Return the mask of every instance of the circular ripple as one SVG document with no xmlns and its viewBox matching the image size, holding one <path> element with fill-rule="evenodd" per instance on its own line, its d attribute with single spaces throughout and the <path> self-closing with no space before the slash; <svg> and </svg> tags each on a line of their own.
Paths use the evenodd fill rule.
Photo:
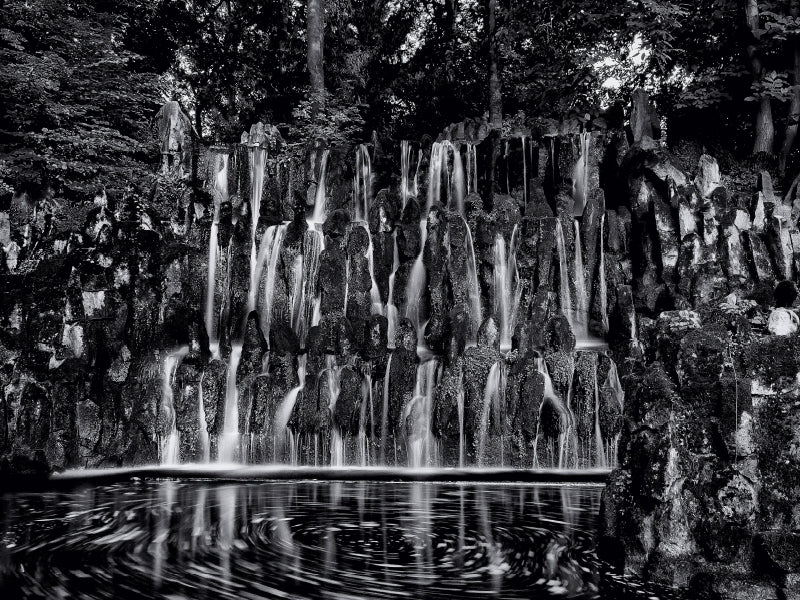
<svg viewBox="0 0 800 600">
<path fill-rule="evenodd" d="M 592 551 L 593 524 L 599 505 L 599 488 L 530 486 L 357 482 L 279 482 L 220 485 L 205 481 L 149 481 L 93 487 L 66 493 L 6 495 L 0 549 L 0 583 L 13 597 L 52 598 L 261 598 L 449 598 L 463 596 L 511 598 L 554 597 L 635 597 L 646 592 L 642 587 L 604 575 Z"/>
</svg>

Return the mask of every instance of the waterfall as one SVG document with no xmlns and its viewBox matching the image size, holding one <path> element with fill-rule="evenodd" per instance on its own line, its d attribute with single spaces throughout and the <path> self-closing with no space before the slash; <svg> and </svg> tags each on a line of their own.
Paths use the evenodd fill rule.
<svg viewBox="0 0 800 600">
<path fill-rule="evenodd" d="M 161 448 L 161 463 L 167 465 L 174 465 L 180 463 L 179 436 L 177 428 L 176 410 L 174 404 L 173 391 L 174 377 L 180 363 L 189 351 L 189 346 L 183 346 L 167 354 L 163 361 L 162 372 L 162 383 L 161 410 L 165 421 L 168 425 L 168 434 L 162 439 Z"/>
<path fill-rule="evenodd" d="M 539 409 L 534 445 L 533 460 L 533 468 L 539 468 L 543 466 L 550 467 L 565 468 L 569 457 L 569 441 L 571 422 L 570 412 L 568 406 L 555 392 L 545 360 L 537 357 L 536 361 L 537 371 L 543 375 L 544 381 L 544 389 L 542 402 Z M 554 447 L 550 448 L 549 460 L 543 465 L 539 456 L 540 428 L 543 412 L 548 407 L 559 416 L 559 434 Z"/>
<path fill-rule="evenodd" d="M 375 277 L 374 262 L 374 247 L 371 233 L 366 223 L 363 225 L 368 237 L 368 246 L 366 256 L 368 260 L 369 271 L 371 282 L 370 297 L 371 295 L 371 314 L 383 315 L 384 311 L 383 303 Z"/>
<path fill-rule="evenodd" d="M 441 199 L 441 189 L 442 175 L 443 171 L 447 176 L 447 147 L 451 146 L 449 142 L 435 142 L 431 147 L 427 201 L 424 212 L 426 218 L 434 202 L 439 202 Z"/>
<path fill-rule="evenodd" d="M 466 343 L 468 347 L 475 346 L 477 342 L 477 335 L 482 319 L 481 292 L 477 272 L 477 267 L 472 236 L 471 231 L 465 219 L 464 221 L 466 230 L 467 274 L 467 281 L 470 303 L 469 308 L 470 316 L 470 336 Z"/>
<path fill-rule="evenodd" d="M 477 432 L 478 440 L 478 447 L 477 460 L 479 466 L 486 466 L 486 444 L 489 433 L 490 417 L 495 417 L 492 414 L 492 408 L 495 407 L 495 413 L 499 412 L 498 409 L 503 400 L 502 397 L 504 385 L 504 372 L 502 360 L 498 360 L 492 366 L 488 375 L 484 390 L 484 396 L 479 431 Z M 496 424 L 496 426 L 501 426 L 501 424 Z"/>
<path fill-rule="evenodd" d="M 453 181 L 452 183 L 453 197 L 455 201 L 455 207 L 458 213 L 463 216 L 465 215 L 464 197 L 465 195 L 465 178 L 461 155 L 458 149 L 451 145 L 453 153 Z"/>
<path fill-rule="evenodd" d="M 203 381 L 205 377 L 205 371 L 202 371 L 198 385 L 198 434 L 202 457 L 202 462 L 207 463 L 210 461 L 210 442 L 208 433 L 204 400 Z"/>
<path fill-rule="evenodd" d="M 595 441 L 596 458 L 594 466 L 605 468 L 608 463 L 608 459 L 602 434 L 600 424 L 600 387 L 598 383 L 597 372 L 597 363 L 595 362 L 593 366 L 593 379 L 592 383 L 593 387 L 594 408 L 594 417 L 593 421 Z M 591 454 L 587 455 L 587 467 L 593 466 L 591 462 Z"/>
<path fill-rule="evenodd" d="M 501 233 L 497 233 L 495 237 L 494 252 L 494 311 L 500 327 L 500 352 L 507 352 L 511 350 L 513 333 L 516 322 L 516 314 L 521 295 L 516 266 L 516 257 L 518 230 L 516 224 L 513 230 L 508 254 L 506 254 L 505 241 Z"/>
<path fill-rule="evenodd" d="M 427 275 L 425 266 L 423 260 L 424 250 L 424 246 L 427 236 L 427 228 L 426 230 L 427 219 L 423 219 L 420 224 L 420 243 L 421 247 L 420 252 L 414 264 L 408 281 L 406 294 L 407 298 L 406 311 L 405 316 L 410 319 L 415 328 L 417 335 L 417 343 L 418 353 L 424 353 L 427 348 L 424 335 L 427 321 L 423 321 L 423 316 L 421 313 L 421 308 L 422 296 L 424 292 L 427 281 Z"/>
<path fill-rule="evenodd" d="M 373 426 L 374 420 L 373 393 L 371 369 L 367 369 L 362 380 L 361 391 L 362 399 L 360 411 L 359 429 L 358 436 L 358 461 L 360 466 L 364 467 L 368 465 L 370 461 L 370 442 L 374 436 Z M 368 432 L 366 426 L 368 421 L 370 425 L 370 431 Z"/>
<path fill-rule="evenodd" d="M 608 389 L 611 396 L 618 404 L 620 410 L 620 414 L 624 414 L 625 400 L 625 394 L 619 377 L 616 363 L 611 359 L 606 380 L 602 388 Z M 613 468 L 617 467 L 616 461 L 621 432 L 619 432 L 609 441 L 606 450 L 606 466 Z"/>
<path fill-rule="evenodd" d="M 463 372 L 460 372 L 458 380 L 457 398 L 457 408 L 459 424 L 459 467 L 463 468 L 465 464 L 465 459 L 466 441 L 464 425 L 465 415 L 465 399 L 463 383 Z"/>
<path fill-rule="evenodd" d="M 401 140 L 401 184 L 400 188 L 401 194 L 402 208 L 404 211 L 409 198 L 418 196 L 418 173 L 419 167 L 422 157 L 422 153 L 418 153 L 418 158 L 413 177 L 411 175 L 412 163 L 414 150 L 408 140 Z"/>
<path fill-rule="evenodd" d="M 271 234 L 264 237 L 271 242 L 262 241 L 264 260 L 266 264 L 266 277 L 264 282 L 262 299 L 258 306 L 259 320 L 263 335 L 269 340 L 273 310 L 273 302 L 277 272 L 277 264 L 288 224 L 269 227 L 268 232 L 272 230 Z M 256 281 L 256 286 L 261 277 L 262 267 L 257 270 L 258 278 Z"/>
<path fill-rule="evenodd" d="M 295 255 L 291 271 L 291 276 L 292 280 L 290 302 L 290 322 L 293 329 L 297 332 L 299 316 L 302 306 L 303 275 L 304 261 L 302 251 Z"/>
<path fill-rule="evenodd" d="M 274 448 L 277 449 L 279 441 L 288 439 L 287 433 L 288 423 L 295 406 L 298 395 L 305 388 L 306 376 L 306 368 L 307 354 L 302 354 L 297 357 L 298 362 L 297 371 L 298 385 L 290 390 L 284 397 L 276 410 L 273 430 L 275 438 Z"/>
<path fill-rule="evenodd" d="M 329 407 L 330 415 L 334 413 L 341 389 L 340 383 L 341 379 L 341 367 L 337 366 L 335 355 L 326 355 L 326 366 L 324 372 L 326 375 L 327 387 L 329 398 Z M 338 428 L 334 424 L 331 428 L 331 466 L 338 467 L 345 466 L 344 440 Z"/>
<path fill-rule="evenodd" d="M 598 288 L 599 300 L 603 331 L 608 334 L 609 328 L 607 298 L 607 288 L 605 268 L 605 247 L 604 236 L 605 218 L 606 216 L 604 212 L 601 216 L 600 225 L 599 260 L 599 279 Z"/>
<path fill-rule="evenodd" d="M 242 351 L 242 341 L 233 343 L 227 371 L 223 431 L 218 440 L 219 454 L 218 458 L 219 462 L 236 462 L 240 442 L 237 379 L 237 373 Z"/>
<path fill-rule="evenodd" d="M 417 468 L 435 465 L 438 453 L 435 439 L 430 428 L 431 422 L 432 396 L 437 383 L 439 371 L 439 359 L 433 358 L 418 365 L 414 392 L 414 396 L 404 409 L 403 414 L 403 422 L 408 424 L 408 437 L 407 441 L 408 453 L 408 467 Z"/>
<path fill-rule="evenodd" d="M 259 146 L 252 146 L 248 148 L 249 158 L 251 191 L 250 200 L 251 222 L 250 285 L 251 291 L 254 291 L 258 280 L 257 267 L 257 244 L 256 240 L 257 234 L 258 224 L 260 217 L 260 208 L 262 197 L 267 154 L 266 149 Z"/>
<path fill-rule="evenodd" d="M 399 251 L 397 241 L 397 229 L 392 232 L 393 244 L 393 262 L 392 271 L 389 278 L 389 286 L 387 302 L 387 348 L 391 349 L 395 349 L 395 339 L 398 320 L 398 310 L 394 300 L 394 290 L 397 271 L 400 263 L 399 256 Z"/>
<path fill-rule="evenodd" d="M 220 160 L 215 165 L 214 187 L 212 194 L 214 205 L 214 210 L 210 232 L 207 271 L 207 280 L 204 317 L 205 326 L 209 341 L 210 350 L 213 357 L 219 357 L 218 321 L 215 312 L 214 299 L 216 287 L 216 271 L 219 258 L 218 236 L 220 219 L 221 204 L 228 201 L 228 154 L 215 154 L 215 161 Z"/>
<path fill-rule="evenodd" d="M 390 390 L 390 380 L 391 366 L 394 353 L 390 353 L 387 361 L 384 378 L 383 401 L 382 399 L 380 442 L 380 456 L 381 464 L 386 465 L 386 444 L 389 436 L 388 425 L 389 398 Z"/>
<path fill-rule="evenodd" d="M 574 200 L 574 216 L 582 216 L 587 199 L 588 187 L 589 153 L 589 149 L 591 138 L 591 134 L 585 131 L 580 134 L 579 140 L 580 148 L 580 156 L 574 167 L 572 175 L 572 196 Z"/>
<path fill-rule="evenodd" d="M 308 221 L 309 229 L 312 229 L 315 224 L 321 225 L 325 222 L 327 215 L 327 199 L 326 195 L 327 175 L 327 166 L 329 155 L 329 149 L 324 149 L 321 159 L 320 169 L 315 196 L 315 203 L 311 219 Z"/>
<path fill-rule="evenodd" d="M 295 279 L 295 295 L 299 286 L 299 302 L 296 295 L 294 301 L 297 307 L 293 325 L 299 341 L 301 348 L 305 348 L 305 343 L 308 330 L 313 324 L 318 299 L 317 282 L 321 252 L 324 248 L 324 237 L 321 231 L 315 228 L 306 231 L 304 238 L 304 254 L 300 262 L 301 270 L 299 283 Z M 295 277 L 299 277 L 296 272 Z"/>
<path fill-rule="evenodd" d="M 356 159 L 353 191 L 356 221 L 367 221 L 369 217 L 369 212 L 372 189 L 372 177 L 370 155 L 366 145 L 360 144 L 356 150 Z"/>
<path fill-rule="evenodd" d="M 556 222 L 556 240 L 559 263 L 559 298 L 561 310 L 572 323 L 572 302 L 570 293 L 568 273 L 567 254 L 562 225 L 559 218 Z"/>
<path fill-rule="evenodd" d="M 588 339 L 588 303 L 585 274 L 583 262 L 580 225 L 578 221 L 574 219 L 574 245 L 575 285 L 576 293 L 574 309 L 574 315 L 571 323 L 577 338 L 584 339 Z"/>
<path fill-rule="evenodd" d="M 442 168 L 446 157 L 444 143 L 433 143 L 431 151 L 427 200 L 425 208 L 420 220 L 420 248 L 408 281 L 406 291 L 407 302 L 406 307 L 406 316 L 414 324 L 417 334 L 418 354 L 423 355 L 428 351 L 424 336 L 427 320 L 423 320 L 421 303 L 427 282 L 427 273 L 424 261 L 424 252 L 427 239 L 427 217 L 434 202 L 438 202 L 441 197 Z"/>
</svg>

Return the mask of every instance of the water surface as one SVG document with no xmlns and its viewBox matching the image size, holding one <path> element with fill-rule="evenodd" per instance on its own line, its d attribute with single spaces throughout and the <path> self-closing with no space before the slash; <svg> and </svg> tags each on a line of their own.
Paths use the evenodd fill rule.
<svg viewBox="0 0 800 600">
<path fill-rule="evenodd" d="M 593 554 L 595 523 L 602 488 L 595 486 L 558 486 L 515 484 L 284 481 L 223 483 L 206 480 L 138 480 L 42 493 L 3 495 L 0 547 L 0 597 L 83 598 L 338 598 L 530 598 L 567 597 L 590 598 L 651 597 L 639 585 L 606 573 Z"/>
</svg>

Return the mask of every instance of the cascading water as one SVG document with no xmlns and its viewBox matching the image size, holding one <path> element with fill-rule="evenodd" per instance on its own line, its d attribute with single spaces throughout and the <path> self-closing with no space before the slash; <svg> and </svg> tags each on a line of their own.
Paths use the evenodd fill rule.
<svg viewBox="0 0 800 600">
<path fill-rule="evenodd" d="M 512 235 L 508 254 L 506 254 L 505 241 L 501 233 L 496 234 L 494 248 L 494 311 L 500 327 L 500 352 L 509 352 L 512 347 L 512 337 L 516 319 L 517 308 L 520 302 L 521 294 L 516 266 L 516 254 L 518 234 L 518 227 L 515 225 Z"/>
<path fill-rule="evenodd" d="M 304 237 L 303 247 L 302 274 L 299 286 L 301 290 L 293 326 L 302 348 L 305 347 L 306 338 L 309 328 L 314 325 L 319 308 L 319 297 L 317 285 L 320 257 L 324 247 L 324 236 L 321 229 L 327 217 L 327 167 L 329 155 L 329 149 L 323 151 L 320 163 L 320 170 L 315 195 L 315 202 L 312 215 L 307 221 L 307 230 Z"/>
<path fill-rule="evenodd" d="M 414 150 L 408 140 L 401 140 L 401 184 L 400 189 L 401 195 L 402 209 L 404 210 L 410 197 L 418 198 L 418 171 L 422 156 L 422 152 L 418 153 L 418 159 L 415 166 L 413 160 Z M 411 174 L 412 168 L 414 169 L 413 178 Z"/>
<path fill-rule="evenodd" d="M 477 335 L 482 319 L 482 308 L 480 286 L 478 279 L 477 266 L 472 236 L 468 224 L 464 221 L 466 229 L 467 275 L 467 280 L 470 304 L 469 306 L 470 314 L 470 325 L 469 338 L 466 343 L 468 347 L 474 346 L 477 341 Z"/>
<path fill-rule="evenodd" d="M 576 338 L 583 340 L 588 339 L 588 300 L 585 280 L 586 282 L 583 260 L 580 225 L 578 221 L 574 219 L 574 253 L 575 275 L 574 279 L 576 292 L 575 297 L 574 314 L 571 321 Z"/>
<path fill-rule="evenodd" d="M 168 432 L 161 441 L 161 463 L 167 465 L 174 465 L 180 462 L 179 442 L 180 442 L 173 396 L 173 386 L 176 369 L 189 351 L 189 346 L 182 346 L 176 350 L 169 352 L 163 360 L 162 373 L 162 386 L 161 409 L 164 420 L 167 424 Z"/>
<path fill-rule="evenodd" d="M 304 257 L 302 253 L 298 252 L 295 257 L 291 269 L 291 281 L 292 279 L 290 302 L 290 322 L 293 329 L 297 334 L 302 344 L 302 340 L 299 333 L 300 327 L 300 316 L 304 308 L 303 296 L 304 284 Z"/>
<path fill-rule="evenodd" d="M 397 271 L 400 265 L 399 252 L 397 240 L 397 229 L 392 232 L 393 246 L 393 255 L 392 270 L 389 279 L 389 284 L 387 304 L 387 349 L 395 349 L 395 338 L 398 321 L 398 310 L 394 298 L 394 293 Z"/>
<path fill-rule="evenodd" d="M 370 277 L 371 281 L 370 295 L 371 299 L 371 314 L 384 315 L 384 307 L 378 286 L 375 278 L 374 255 L 374 247 L 371 233 L 366 222 L 363 226 L 367 234 L 368 240 L 367 256 Z"/>
<path fill-rule="evenodd" d="M 314 225 L 323 225 L 327 216 L 327 192 L 326 188 L 327 184 L 326 180 L 327 176 L 327 167 L 329 156 L 329 149 L 324 149 L 320 161 L 320 170 L 315 195 L 315 201 L 312 216 L 308 221 L 309 229 Z"/>
<path fill-rule="evenodd" d="M 427 282 L 427 272 L 424 262 L 424 252 L 427 239 L 427 221 L 430 210 L 434 203 L 440 200 L 441 194 L 442 169 L 446 159 L 445 144 L 437 142 L 433 144 L 431 151 L 427 200 L 426 205 L 420 220 L 420 249 L 411 271 L 406 290 L 407 301 L 405 315 L 413 324 L 417 333 L 418 354 L 423 355 L 427 353 L 424 331 L 427 321 L 422 313 L 422 302 Z"/>
<path fill-rule="evenodd" d="M 355 210 L 355 221 L 365 221 L 368 219 L 372 192 L 372 176 L 370 155 L 366 145 L 360 144 L 356 150 L 356 159 L 353 191 Z"/>
<path fill-rule="evenodd" d="M 603 332 L 606 334 L 609 330 L 607 299 L 607 289 L 605 267 L 605 243 L 604 238 L 605 218 L 606 216 L 604 212 L 601 216 L 600 225 L 599 260 L 599 279 L 597 292 L 599 296 L 599 306 L 602 322 Z"/>
<path fill-rule="evenodd" d="M 258 304 L 259 320 L 262 332 L 268 337 L 271 327 L 273 307 L 273 302 L 277 272 L 277 264 L 288 224 L 283 224 L 278 226 L 271 226 L 262 240 L 262 249 L 259 254 L 259 264 L 256 271 L 256 278 L 254 282 L 255 290 L 250 292 L 254 295 L 258 289 L 264 268 L 266 268 L 266 274 L 264 278 L 263 293 Z"/>
<path fill-rule="evenodd" d="M 329 409 L 332 415 L 334 413 L 341 389 L 341 368 L 336 363 L 335 355 L 326 355 L 326 367 L 324 373 L 326 375 L 327 387 L 329 398 Z M 331 466 L 338 467 L 345 466 L 345 455 L 344 440 L 342 435 L 338 428 L 334 425 L 331 429 Z"/>
<path fill-rule="evenodd" d="M 218 441 L 218 461 L 224 463 L 233 462 L 238 459 L 240 442 L 237 379 L 237 374 L 242 352 L 242 341 L 233 343 L 227 371 L 226 382 L 223 429 Z"/>
<path fill-rule="evenodd" d="M 556 220 L 556 230 L 555 228 L 557 253 L 559 262 L 559 299 L 561 311 L 572 323 L 572 311 L 573 307 L 571 298 L 569 282 L 569 273 L 566 247 L 562 225 L 560 220 Z"/>
<path fill-rule="evenodd" d="M 591 134 L 588 132 L 581 132 L 579 137 L 580 153 L 579 158 L 574 167 L 572 178 L 572 196 L 574 200 L 574 216 L 582 216 L 587 200 L 589 160 L 589 148 L 591 140 Z"/>
<path fill-rule="evenodd" d="M 463 384 L 463 373 L 459 374 L 456 402 L 457 406 L 457 412 L 459 427 L 459 467 L 463 468 L 465 464 L 466 443 L 465 426 L 465 400 Z"/>
<path fill-rule="evenodd" d="M 610 361 L 609 369 L 605 382 L 601 388 L 605 391 L 611 402 L 616 402 L 620 414 L 624 414 L 625 402 L 625 394 L 619 376 L 617 367 L 614 361 Z M 598 466 L 604 466 L 610 468 L 616 468 L 619 443 L 621 436 L 621 432 L 614 435 L 611 439 L 607 439 L 605 445 L 605 453 L 604 460 L 598 461 Z"/>
<path fill-rule="evenodd" d="M 408 466 L 417 468 L 436 465 L 438 453 L 437 441 L 431 430 L 431 414 L 433 393 L 439 376 L 439 361 L 434 357 L 418 365 L 413 399 L 403 410 L 403 422 L 407 424 L 408 430 L 407 442 L 408 460 Z"/>
<path fill-rule="evenodd" d="M 302 268 L 300 275 L 300 290 L 298 306 L 295 316 L 294 329 L 302 348 L 304 349 L 308 330 L 313 325 L 314 317 L 318 297 L 317 284 L 320 258 L 324 245 L 324 238 L 322 232 L 316 229 L 309 229 L 305 233 L 303 246 L 304 250 L 303 259 L 300 264 Z"/>
<path fill-rule="evenodd" d="M 219 344 L 217 315 L 215 311 L 216 272 L 219 259 L 219 250 L 218 239 L 220 219 L 221 205 L 228 201 L 228 153 L 215 155 L 214 163 L 215 163 L 214 187 L 212 191 L 212 196 L 214 207 L 209 239 L 209 245 L 207 271 L 207 280 L 204 315 L 205 326 L 209 341 L 210 350 L 213 357 L 219 357 Z"/>
<path fill-rule="evenodd" d="M 374 416 L 373 393 L 373 385 L 371 371 L 367 369 L 362 380 L 361 393 L 361 406 L 359 422 L 359 429 L 357 438 L 358 444 L 358 455 L 357 459 L 360 466 L 364 467 L 370 465 L 370 443 L 374 436 Z M 369 432 L 367 429 L 367 424 L 370 428 Z"/>
<path fill-rule="evenodd" d="M 538 372 L 544 377 L 544 390 L 542 403 L 539 408 L 533 452 L 533 468 L 549 467 L 565 468 L 570 460 L 570 446 L 569 442 L 573 418 L 568 406 L 555 391 L 545 360 L 537 357 L 536 362 Z M 546 412 L 550 415 L 549 424 L 557 426 L 558 431 L 555 436 L 548 437 L 541 428 Z M 539 456 L 542 449 L 544 456 Z"/>
<path fill-rule="evenodd" d="M 205 371 L 201 374 L 198 386 L 198 417 L 197 421 L 199 442 L 201 451 L 202 462 L 207 463 L 210 461 L 210 440 L 207 427 L 203 385 L 205 375 Z"/>
<path fill-rule="evenodd" d="M 277 450 L 280 446 L 282 441 L 285 448 L 287 441 L 291 442 L 292 433 L 288 428 L 288 423 L 300 392 L 304 390 L 306 381 L 306 368 L 307 354 L 302 354 L 297 357 L 298 362 L 297 371 L 298 385 L 290 390 L 282 400 L 275 414 L 274 427 L 273 429 L 275 437 L 273 446 Z M 292 464 L 296 464 L 296 457 L 290 448 L 295 444 L 290 444 L 287 450 Z"/>
<path fill-rule="evenodd" d="M 466 192 L 465 189 L 465 179 L 463 166 L 460 152 L 456 147 L 450 146 L 453 153 L 452 195 L 457 212 L 464 217 L 465 213 L 464 197 Z"/>
<path fill-rule="evenodd" d="M 391 366 L 394 353 L 390 353 L 387 361 L 384 378 L 384 385 L 381 412 L 380 447 L 380 464 L 387 465 L 386 447 L 389 436 L 389 421 L 388 414 L 389 410 L 390 380 Z"/>
<path fill-rule="evenodd" d="M 260 216 L 260 209 L 263 191 L 267 154 L 266 149 L 258 145 L 248 147 L 249 157 L 251 192 L 250 202 L 251 220 L 251 241 L 250 264 L 250 290 L 254 297 L 255 290 L 259 275 L 257 269 L 259 254 L 257 247 L 257 233 Z"/>
<path fill-rule="evenodd" d="M 505 383 L 504 362 L 501 360 L 494 363 L 489 372 L 484 390 L 483 403 L 479 429 L 478 434 L 478 445 L 477 460 L 479 466 L 486 466 L 487 462 L 486 452 L 487 442 L 489 435 L 490 419 L 494 419 L 493 412 L 498 412 L 498 409 L 504 401 L 503 395 L 505 387 Z"/>
<path fill-rule="evenodd" d="M 313 339 L 308 332 L 321 321 L 320 262 L 325 240 L 322 229 L 329 212 L 327 177 L 329 152 L 323 151 L 312 161 L 318 168 L 314 202 L 301 243 L 287 240 L 290 223 L 260 227 L 266 153 L 260 146 L 249 146 L 251 219 L 244 243 L 249 246 L 249 286 L 244 314 L 233 315 L 240 290 L 230 290 L 241 278 L 235 264 L 243 242 L 232 236 L 222 257 L 216 245 L 221 208 L 227 200 L 228 154 L 217 153 L 213 170 L 215 209 L 209 252 L 209 288 L 205 313 L 207 328 L 214 332 L 219 313 L 226 323 L 242 323 L 251 311 L 257 312 L 259 328 L 269 342 L 292 343 L 293 336 L 271 338 L 272 319 L 287 319 L 298 338 L 297 378 L 262 428 L 272 436 L 272 459 L 277 462 L 347 465 L 404 464 L 414 467 L 446 465 L 496 465 L 510 457 L 511 463 L 556 468 L 610 465 L 617 443 L 599 422 L 599 404 L 610 392 L 611 382 L 574 392 L 571 375 L 559 372 L 557 393 L 543 359 L 537 359 L 537 368 L 545 379 L 545 396 L 534 424 L 536 440 L 518 456 L 500 435 L 507 387 L 505 358 L 498 360 L 481 386 L 482 398 L 470 395 L 466 361 L 451 381 L 461 382 L 440 413 L 437 385 L 442 371 L 454 367 L 450 355 L 435 356 L 426 344 L 428 277 L 426 259 L 429 218 L 434 207 L 449 205 L 448 217 L 459 212 L 464 226 L 464 297 L 468 348 L 476 346 L 483 315 L 483 277 L 492 275 L 492 314 L 499 327 L 499 349 L 504 354 L 510 353 L 523 286 L 516 266 L 522 228 L 515 222 L 509 239 L 496 229 L 490 234 L 492 271 L 481 272 L 479 258 L 486 260 L 485 236 L 478 239 L 463 214 L 465 194 L 477 190 L 476 146 L 467 143 L 456 148 L 448 140 L 431 146 L 426 199 L 420 212 L 420 244 L 411 265 L 401 263 L 410 238 L 391 221 L 400 217 L 384 206 L 375 240 L 368 222 L 373 174 L 366 145 L 356 151 L 353 187 L 354 216 L 346 234 L 361 238 L 364 257 L 348 253 L 343 257 L 344 287 L 351 277 L 363 278 L 369 268 L 371 315 L 386 315 L 386 348 L 394 351 L 385 358 L 365 353 L 353 364 L 349 350 L 339 355 L 340 343 L 361 345 L 362 324 L 347 316 L 352 331 L 328 329 L 328 319 Z M 216 459 L 225 462 L 249 459 L 246 436 L 257 388 L 238 389 L 257 375 L 283 377 L 284 368 L 268 361 L 284 351 L 263 352 L 260 371 L 236 377 L 240 362 L 253 369 L 250 357 L 243 363 L 243 330 L 230 332 L 231 349 L 225 376 L 224 408 L 217 417 Z M 560 304 L 577 335 L 587 328 L 589 299 L 593 296 L 602 307 L 605 300 L 604 255 L 601 242 L 599 289 L 589 293 L 590 278 L 584 271 L 579 222 L 574 220 L 575 247 L 567 248 L 566 220 L 555 221 Z M 334 421 L 331 427 L 291 430 L 287 427 L 305 390 L 307 365 L 315 365 L 308 375 L 327 388 L 326 402 Z M 416 330 L 418 363 L 414 365 L 396 338 L 401 324 L 395 293 L 396 278 L 405 276 L 407 301 L 403 312 Z M 401 144 L 401 192 L 404 202 L 417 195 L 416 158 L 410 144 Z M 583 403 L 594 392 L 596 425 L 591 440 L 580 439 L 571 406 L 579 399 Z M 360 389 L 359 398 L 341 398 L 356 410 L 357 426 L 337 421 L 350 415 L 335 413 L 340 394 L 351 394 Z M 335 344 L 337 355 L 327 354 L 323 368 L 304 351 L 319 352 L 318 335 Z M 529 140 L 522 138 L 524 195 L 528 195 Z M 457 417 L 458 449 L 438 446 L 455 433 Z M 199 402 L 216 388 L 200 380 Z M 382 300 L 378 277 L 388 277 L 388 297 Z M 205 411 L 198 410 L 201 433 L 205 430 Z M 225 270 L 225 281 L 216 286 L 217 271 Z M 475 457 L 465 450 L 467 442 L 475 444 Z M 604 237 L 605 217 L 600 217 L 600 239 Z M 357 371 L 360 388 L 353 387 L 353 371 Z M 200 439 L 205 457 L 211 444 Z M 437 346 L 436 352 L 452 352 L 452 347 Z M 391 255 L 386 251 L 391 231 Z M 245 213 L 235 209 L 233 220 Z M 274 306 L 280 297 L 287 306 Z M 507 158 L 516 157 L 509 145 Z M 347 383 L 339 380 L 347 369 Z"/>
</svg>

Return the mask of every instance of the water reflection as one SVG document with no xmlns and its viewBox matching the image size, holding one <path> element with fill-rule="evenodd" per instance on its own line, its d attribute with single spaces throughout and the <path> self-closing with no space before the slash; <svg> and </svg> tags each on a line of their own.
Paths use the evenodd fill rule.
<svg viewBox="0 0 800 600">
<path fill-rule="evenodd" d="M 600 487 L 356 482 L 281 482 L 221 484 L 208 481 L 138 481 L 72 491 L 2 496 L 4 520 L 0 540 L 0 597 L 165 598 L 451 598 L 463 594 L 512 598 L 563 596 L 578 597 L 621 597 L 619 590 L 608 592 L 608 577 L 600 570 L 592 551 L 595 517 L 599 507 Z"/>
</svg>

